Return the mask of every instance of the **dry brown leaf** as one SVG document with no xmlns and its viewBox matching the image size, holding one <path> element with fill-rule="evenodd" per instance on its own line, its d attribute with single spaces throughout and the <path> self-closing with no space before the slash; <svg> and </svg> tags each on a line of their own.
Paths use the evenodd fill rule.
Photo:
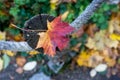
<svg viewBox="0 0 120 80">
<path fill-rule="evenodd" d="M 88 42 L 87 41 L 86 46 L 90 49 L 92 49 L 96 47 L 95 44 L 96 44 L 94 40 L 93 39 L 89 37 L 87 40 Z"/>
<path fill-rule="evenodd" d="M 120 34 L 120 12 L 118 13 L 113 13 L 110 21 L 109 22 L 109 28 L 108 29 L 109 33 L 111 33 L 116 32 Z"/>
<path fill-rule="evenodd" d="M 107 33 L 106 30 L 102 30 L 100 31 L 95 33 L 94 37 L 93 38 L 89 37 L 88 38 L 87 42 L 88 41 L 86 44 L 86 45 L 89 49 L 100 50 L 104 50 L 106 47 L 111 48 L 117 48 L 119 43 L 119 41 L 110 39 L 108 36 L 109 35 L 105 33 Z M 118 40 L 118 37 L 117 38 Z"/>
<path fill-rule="evenodd" d="M 78 52 L 80 49 L 81 43 L 78 43 L 78 44 L 71 48 L 71 50 Z"/>
<path fill-rule="evenodd" d="M 81 28 L 76 31 L 77 32 L 72 33 L 72 38 L 78 38 L 82 36 L 84 32 L 84 30 L 82 26 Z"/>
<path fill-rule="evenodd" d="M 104 60 L 109 67 L 113 67 L 116 63 L 116 60 L 113 59 L 109 57 L 105 57 Z"/>
<path fill-rule="evenodd" d="M 95 50 L 91 51 L 90 52 L 89 54 L 91 55 L 88 62 L 89 67 L 95 67 L 99 64 L 102 63 L 102 62 L 104 58 L 104 57 L 100 55 L 98 51 L 93 51 Z"/>
<path fill-rule="evenodd" d="M 94 37 L 95 31 L 96 33 L 97 28 L 95 24 L 89 24 L 88 28 L 87 28 L 86 32 L 90 37 Z"/>
</svg>

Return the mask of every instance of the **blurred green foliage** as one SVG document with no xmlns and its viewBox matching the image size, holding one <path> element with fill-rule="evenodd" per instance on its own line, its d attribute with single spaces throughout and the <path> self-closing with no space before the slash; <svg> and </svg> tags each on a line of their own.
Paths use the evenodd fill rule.
<svg viewBox="0 0 120 80">
<path fill-rule="evenodd" d="M 10 32 L 15 32 L 16 29 L 12 29 L 8 28 L 9 26 L 10 23 L 13 23 L 22 28 L 24 24 L 25 21 L 37 14 L 42 14 L 40 13 L 49 14 L 55 16 L 57 16 L 64 13 L 65 11 L 69 11 L 69 13 L 65 21 L 70 23 L 71 22 L 82 12 L 83 12 L 87 5 L 89 5 L 89 3 L 93 0 L 77 0 L 77 2 L 62 2 L 58 4 L 58 3 L 53 4 L 49 1 L 51 0 L 0 0 L 0 24 L 1 28 L 0 29 L 3 30 L 7 29 L 7 30 L 9 29 Z M 96 23 L 99 28 L 102 29 L 106 29 L 107 27 L 107 23 L 109 18 L 109 14 L 110 16 L 111 12 L 116 11 L 118 10 L 118 6 L 116 5 L 109 5 L 104 3 L 101 8 L 97 10 L 95 14 L 91 17 L 90 22 L 92 22 Z M 53 7 L 53 6 L 56 6 L 54 10 Z M 19 33 L 21 31 L 17 31 L 19 35 Z M 16 33 L 15 35 L 17 35 Z"/>
</svg>

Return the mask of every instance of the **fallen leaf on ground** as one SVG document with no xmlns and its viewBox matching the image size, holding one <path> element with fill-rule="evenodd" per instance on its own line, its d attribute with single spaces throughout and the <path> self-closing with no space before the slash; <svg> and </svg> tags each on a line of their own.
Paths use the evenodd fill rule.
<svg viewBox="0 0 120 80">
<path fill-rule="evenodd" d="M 106 63 L 109 67 L 114 67 L 115 63 L 116 65 L 116 60 L 109 57 L 105 57 L 104 59 Z"/>
<path fill-rule="evenodd" d="M 15 53 L 9 50 L 2 50 L 2 53 L 4 53 L 8 55 L 9 56 L 13 57 L 15 54 Z"/>
<path fill-rule="evenodd" d="M 86 46 L 90 49 L 92 49 L 96 47 L 95 44 L 96 44 L 94 40 L 93 39 L 89 37 L 87 40 L 88 42 L 87 41 Z"/>
<path fill-rule="evenodd" d="M 81 28 L 76 31 L 77 32 L 72 33 L 72 38 L 78 38 L 82 36 L 84 32 L 83 27 L 81 27 Z"/>
<path fill-rule="evenodd" d="M 114 33 L 110 35 L 110 38 L 113 40 L 119 40 L 120 42 L 120 35 L 118 34 L 114 34 Z"/>
<path fill-rule="evenodd" d="M 95 67 L 103 61 L 104 57 L 100 55 L 101 54 L 97 51 L 91 50 L 93 51 L 90 51 L 88 52 L 90 56 L 88 62 L 88 66 L 91 67 Z"/>
<path fill-rule="evenodd" d="M 120 35 L 120 12 L 118 13 L 112 13 L 111 20 L 109 22 L 108 32 L 111 34 L 114 32 L 119 33 Z"/>
<path fill-rule="evenodd" d="M 39 54 L 39 52 L 35 50 L 33 50 L 28 53 L 31 55 L 35 55 Z"/>
<path fill-rule="evenodd" d="M 97 28 L 95 24 L 89 24 L 87 27 L 86 33 L 91 37 L 94 37 L 95 31 L 96 33 Z"/>
<path fill-rule="evenodd" d="M 87 55 L 89 54 L 85 51 L 82 51 L 80 54 L 80 56 L 79 54 L 76 60 L 78 65 L 81 66 L 88 66 L 88 60 L 90 56 L 91 55 Z"/>
<path fill-rule="evenodd" d="M 111 48 L 117 48 L 119 43 L 119 41 L 118 41 L 120 37 L 115 35 L 111 35 L 110 38 L 105 34 L 107 33 L 106 30 L 102 30 L 100 31 L 95 33 L 94 37 L 93 38 L 89 37 L 88 38 L 86 45 L 86 47 L 90 48 L 88 49 L 100 50 L 104 50 L 106 47 Z"/>
<path fill-rule="evenodd" d="M 4 59 L 0 58 L 0 72 L 3 68 L 3 60 Z"/>
<path fill-rule="evenodd" d="M 5 40 L 6 38 L 6 32 L 1 32 L 0 30 L 0 40 Z"/>
<path fill-rule="evenodd" d="M 64 12 L 61 16 L 62 20 L 65 20 L 67 17 L 69 13 L 69 11 Z"/>
<path fill-rule="evenodd" d="M 8 56 L 6 55 L 8 54 L 4 54 L 3 57 L 4 65 L 4 69 L 7 68 L 8 64 L 9 66 L 10 61 L 10 57 Z"/>
<path fill-rule="evenodd" d="M 50 56 L 54 56 L 56 52 L 56 48 L 57 46 L 59 50 L 62 50 L 67 47 L 69 40 L 68 36 L 66 35 L 68 35 L 75 29 L 72 27 L 67 23 L 61 21 L 61 16 L 60 16 L 56 18 L 51 22 L 47 21 L 47 25 L 48 29 L 46 32 L 40 32 L 38 35 L 40 36 L 39 40 L 37 44 L 37 47 L 35 48 L 41 48 L 41 46 L 44 50 L 44 53 L 50 55 Z"/>
</svg>

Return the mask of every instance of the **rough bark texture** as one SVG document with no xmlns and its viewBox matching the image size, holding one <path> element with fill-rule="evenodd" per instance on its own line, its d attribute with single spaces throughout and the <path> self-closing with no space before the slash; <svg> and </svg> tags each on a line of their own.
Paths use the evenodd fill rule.
<svg viewBox="0 0 120 80">
<path fill-rule="evenodd" d="M 29 51 L 33 49 L 25 42 L 19 42 L 5 41 L 0 41 L 0 50 L 5 50 L 18 51 Z"/>
<path fill-rule="evenodd" d="M 79 16 L 70 24 L 71 26 L 76 28 L 77 29 L 81 27 L 90 19 L 91 15 L 93 15 L 93 14 L 100 6 L 105 0 L 93 0 L 89 6 L 84 10 L 86 11 L 82 11 L 84 12 L 79 15 L 81 16 Z"/>
<path fill-rule="evenodd" d="M 78 16 L 79 17 L 75 19 L 70 25 L 76 28 L 76 29 L 80 27 L 88 21 L 91 16 L 95 11 L 96 10 L 97 10 L 100 6 L 105 0 L 93 0 L 89 6 L 88 4 L 88 7 L 84 10 L 86 11 L 82 11 L 84 12 Z M 7 42 L 3 41 L 0 41 L 0 50 L 6 49 L 5 50 L 20 51 L 28 51 L 32 49 L 27 43 L 28 42 L 13 42 L 5 41 Z"/>
</svg>

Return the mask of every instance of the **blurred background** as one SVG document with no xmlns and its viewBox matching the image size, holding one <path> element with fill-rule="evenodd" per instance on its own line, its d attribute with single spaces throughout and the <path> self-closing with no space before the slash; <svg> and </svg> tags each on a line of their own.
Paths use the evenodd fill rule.
<svg viewBox="0 0 120 80">
<path fill-rule="evenodd" d="M 108 2 L 107 3 L 103 3 L 99 9 L 93 14 L 88 22 L 85 26 L 85 28 L 76 33 L 71 35 L 69 54 L 68 54 L 66 58 L 66 54 L 64 58 L 65 59 L 69 59 L 68 61 L 64 62 L 65 64 L 66 65 L 72 64 L 72 60 L 74 63 L 74 61 L 80 66 L 90 67 L 94 68 L 100 63 L 106 63 L 106 64 L 109 68 L 111 72 L 109 72 L 109 78 L 111 75 L 113 70 L 115 74 L 119 73 L 119 77 L 120 76 L 120 72 L 119 72 L 115 72 L 120 70 L 120 53 L 119 55 L 120 49 L 120 5 L 119 0 L 108 0 Z M 0 0 L 0 40 L 15 41 L 24 41 L 23 35 L 22 31 L 18 29 L 10 24 L 14 24 L 20 28 L 23 28 L 24 26 L 25 21 L 38 14 L 48 14 L 56 17 L 60 15 L 62 15 L 64 21 L 70 23 L 80 15 L 91 2 L 93 0 Z M 6 51 L 2 50 L 4 51 L 0 51 L 0 57 L 1 61 L 6 61 L 10 56 L 10 58 L 14 56 L 15 56 L 15 61 L 17 62 L 18 61 L 17 65 L 21 67 L 21 59 L 24 60 L 22 66 L 23 67 L 25 63 L 26 63 L 30 61 L 38 61 L 42 67 L 39 67 L 39 70 L 43 70 L 46 74 L 51 74 L 51 71 L 48 71 L 48 65 L 46 69 L 46 66 L 45 59 L 48 60 L 48 56 L 42 54 L 38 54 L 41 53 L 37 51 L 23 52 L 18 52 Z M 90 41 L 89 38 L 100 39 L 96 36 L 100 36 L 101 43 L 97 44 L 98 40 L 92 41 Z M 68 56 L 71 52 L 75 52 L 75 57 L 73 54 L 72 58 Z M 104 30 L 108 30 L 108 33 L 111 30 L 111 28 L 113 32 L 109 34 L 109 33 L 106 35 Z M 3 63 L 2 66 L 5 64 L 9 65 L 12 60 L 9 59 L 7 63 Z M 3 55 L 5 52 L 8 56 L 7 58 L 3 59 Z M 60 69 L 65 67 L 67 66 L 60 65 L 57 67 Z M 111 39 L 117 40 L 113 43 Z M 109 35 L 113 36 L 110 38 L 108 38 L 108 34 Z M 96 42 L 97 46 L 93 44 L 92 43 Z M 57 68 L 52 71 L 55 73 Z M 93 60 L 92 56 L 93 57 L 97 60 Z M 101 48 L 101 44 L 103 44 L 102 47 L 102 51 Z M 106 46 L 107 44 L 107 50 L 105 50 Z M 115 24 L 116 28 L 113 28 Z M 90 44 L 86 44 L 86 42 L 90 43 Z M 107 58 L 105 54 L 107 53 Z M 0 71 L 3 69 L 1 67 Z M 98 28 L 96 30 L 95 26 L 96 27 Z M 107 29 L 110 27 L 110 30 Z M 114 47 L 116 48 L 114 50 L 113 46 Z M 91 43 L 92 45 L 92 49 L 91 47 Z M 113 58 L 113 54 L 115 55 Z M 111 43 L 112 45 L 108 44 Z M 90 63 L 91 65 L 88 64 Z M 5 73 L 0 73 L 3 74 Z"/>
</svg>

